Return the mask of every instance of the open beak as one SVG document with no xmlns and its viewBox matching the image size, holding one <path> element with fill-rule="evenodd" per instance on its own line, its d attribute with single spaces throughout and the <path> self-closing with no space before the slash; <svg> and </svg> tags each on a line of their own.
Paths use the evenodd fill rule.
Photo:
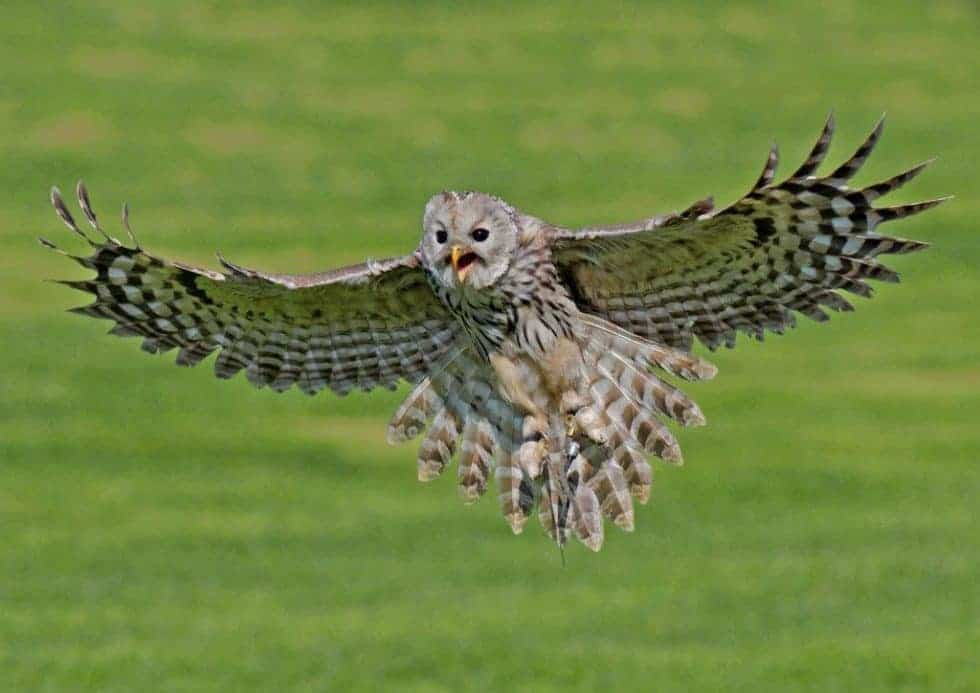
<svg viewBox="0 0 980 693">
<path fill-rule="evenodd" d="M 479 258 L 476 254 L 470 251 L 464 251 L 460 246 L 453 246 L 451 250 L 451 262 L 460 284 L 464 283 L 466 277 L 474 263 Z"/>
</svg>

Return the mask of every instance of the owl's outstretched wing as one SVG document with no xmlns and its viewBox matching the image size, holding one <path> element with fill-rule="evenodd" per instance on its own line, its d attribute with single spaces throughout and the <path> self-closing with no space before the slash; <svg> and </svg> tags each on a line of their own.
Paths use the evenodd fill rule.
<svg viewBox="0 0 980 693">
<path fill-rule="evenodd" d="M 177 364 L 191 366 L 220 349 L 213 367 L 218 378 L 228 378 L 243 370 L 254 385 L 283 391 L 294 385 L 311 395 L 327 387 L 342 395 L 355 388 L 394 387 L 400 379 L 418 383 L 449 349 L 457 334 L 454 321 L 431 292 L 416 255 L 361 264 L 316 274 L 292 275 L 271 274 L 239 267 L 220 258 L 224 273 L 160 259 L 143 251 L 130 232 L 131 247 L 105 234 L 102 242 L 91 241 L 77 226 L 56 188 L 51 199 L 61 219 L 92 246 L 90 256 L 68 256 L 97 274 L 91 280 L 59 282 L 94 295 L 94 303 L 71 310 L 76 313 L 115 321 L 110 334 L 143 337 L 142 349 L 155 354 L 178 348 Z M 84 186 L 78 185 L 79 203 L 90 224 L 101 232 Z M 51 242 L 41 239 L 43 245 L 59 251 Z M 129 231 L 126 210 L 123 223 Z"/>
<path fill-rule="evenodd" d="M 868 297 L 873 293 L 866 280 L 898 282 L 898 274 L 876 261 L 881 254 L 913 252 L 928 246 L 922 242 L 885 236 L 875 232 L 879 224 L 919 213 L 949 198 L 891 207 L 872 207 L 875 200 L 897 189 L 923 171 L 928 161 L 884 181 L 855 190 L 846 185 L 868 157 L 882 133 L 883 119 L 878 122 L 868 138 L 848 160 L 824 177 L 813 175 L 828 151 L 834 124 L 830 117 L 807 160 L 784 182 L 773 184 L 778 153 L 774 145 L 757 182 L 746 196 L 727 208 L 715 211 L 710 199 L 698 202 L 685 211 L 619 226 L 556 231 L 553 253 L 561 274 L 582 311 L 597 314 L 640 336 L 675 347 L 689 349 L 695 336 L 712 350 L 720 345 L 733 346 L 738 331 L 762 339 L 766 330 L 779 333 L 795 324 L 794 311 L 821 322 L 829 319 L 822 306 L 839 312 L 853 309 L 837 290 Z"/>
</svg>

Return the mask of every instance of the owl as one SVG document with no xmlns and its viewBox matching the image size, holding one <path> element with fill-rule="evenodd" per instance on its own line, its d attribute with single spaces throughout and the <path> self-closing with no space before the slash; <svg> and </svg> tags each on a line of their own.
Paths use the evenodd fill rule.
<svg viewBox="0 0 980 693">
<path fill-rule="evenodd" d="M 927 210 L 948 198 L 897 206 L 873 206 L 876 201 L 917 176 L 929 162 L 862 189 L 847 186 L 880 139 L 883 120 L 850 158 L 825 176 L 816 173 L 828 150 L 834 125 L 830 117 L 805 162 L 785 180 L 776 184 L 777 149 L 773 147 L 755 184 L 742 199 L 717 210 L 709 197 L 679 211 L 624 224 L 570 230 L 535 217 L 488 193 L 447 191 L 430 198 L 423 212 L 421 241 L 411 254 L 313 274 L 286 275 L 245 268 L 218 257 L 222 272 L 162 259 L 145 251 L 130 231 L 127 208 L 122 209 L 128 244 L 103 232 L 83 184 L 76 188 L 81 211 L 100 237 L 95 241 L 78 226 L 56 188 L 50 195 L 59 218 L 92 247 L 88 255 L 70 255 L 43 238 L 40 243 L 71 258 L 96 274 L 88 280 L 61 282 L 94 296 L 95 301 L 72 312 L 113 321 L 110 334 L 140 337 L 147 353 L 177 350 L 176 364 L 193 366 L 215 351 L 214 372 L 221 379 L 243 372 L 252 384 L 282 392 L 294 386 L 311 395 L 328 388 L 338 394 L 408 383 L 410 390 L 388 425 L 387 439 L 395 444 L 422 436 L 416 464 L 419 481 L 441 476 L 455 457 L 459 493 L 465 502 L 475 502 L 495 482 L 501 510 L 512 531 L 519 534 L 532 514 L 561 548 L 572 535 L 596 552 L 603 545 L 605 517 L 627 532 L 634 528 L 634 502 L 647 503 L 652 477 L 651 456 L 678 465 L 683 457 L 670 422 L 693 427 L 706 423 L 700 408 L 669 380 L 708 380 L 717 369 L 692 351 L 695 338 L 709 349 L 734 346 L 739 332 L 760 340 L 794 325 L 796 313 L 823 322 L 831 311 L 853 310 L 843 293 L 871 297 L 869 280 L 896 282 L 899 276 L 877 260 L 880 255 L 921 251 L 927 244 L 879 234 L 878 225 Z"/>
</svg>

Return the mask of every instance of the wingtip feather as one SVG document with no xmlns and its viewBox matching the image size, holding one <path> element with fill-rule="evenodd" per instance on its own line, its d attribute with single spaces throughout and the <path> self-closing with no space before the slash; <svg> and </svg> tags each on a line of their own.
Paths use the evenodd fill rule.
<svg viewBox="0 0 980 693">
<path fill-rule="evenodd" d="M 50 201 L 57 215 L 70 230 L 82 238 L 90 244 L 95 245 L 92 241 L 78 226 L 64 201 L 63 197 L 60 190 L 57 186 L 52 186 L 49 195 Z"/>
</svg>

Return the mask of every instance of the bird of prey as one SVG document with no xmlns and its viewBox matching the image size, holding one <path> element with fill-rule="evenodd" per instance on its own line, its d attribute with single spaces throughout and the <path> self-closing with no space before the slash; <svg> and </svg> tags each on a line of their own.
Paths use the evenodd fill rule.
<svg viewBox="0 0 980 693">
<path fill-rule="evenodd" d="M 96 273 L 88 280 L 62 282 L 94 296 L 94 302 L 73 312 L 113 321 L 112 335 L 141 337 L 143 350 L 154 354 L 177 348 L 176 363 L 191 367 L 215 351 L 214 374 L 223 379 L 242 371 L 252 384 L 282 392 L 294 385 L 311 396 L 327 387 L 338 394 L 408 383 L 412 388 L 388 425 L 388 441 L 396 443 L 423 436 L 416 462 L 420 481 L 437 478 L 456 457 L 459 492 L 467 503 L 477 500 L 495 477 L 502 513 L 516 534 L 533 513 L 560 547 L 572 534 L 593 551 L 603 546 L 603 516 L 627 532 L 634 527 L 634 501 L 647 502 L 653 475 L 648 456 L 679 464 L 682 452 L 666 419 L 687 426 L 706 423 L 699 407 L 663 376 L 694 380 L 714 377 L 716 368 L 691 351 L 696 338 L 709 349 L 734 346 L 739 332 L 758 338 L 793 327 L 797 313 L 819 322 L 829 319 L 825 310 L 852 311 L 842 293 L 871 296 L 870 280 L 897 282 L 898 275 L 877 260 L 881 255 L 922 250 L 926 243 L 879 234 L 878 225 L 925 211 L 948 198 L 897 206 L 873 205 L 920 173 L 929 161 L 876 184 L 853 188 L 848 185 L 880 139 L 882 120 L 853 155 L 825 176 L 816 173 L 828 150 L 834 125 L 830 117 L 806 160 L 786 180 L 775 182 L 777 150 L 773 147 L 756 182 L 744 197 L 719 210 L 706 198 L 683 210 L 630 223 L 573 230 L 537 218 L 488 193 L 447 191 L 434 195 L 424 207 L 421 241 L 411 254 L 312 274 L 275 274 L 238 266 L 219 257 L 221 272 L 158 258 L 143 249 L 129 230 L 126 206 L 122 217 L 130 242 L 121 242 L 102 231 L 84 185 L 76 188 L 80 209 L 100 237 L 93 241 L 76 223 L 56 188 L 51 200 L 62 221 L 91 245 L 88 255 L 70 255 L 43 238 L 41 242 Z"/>
</svg>

